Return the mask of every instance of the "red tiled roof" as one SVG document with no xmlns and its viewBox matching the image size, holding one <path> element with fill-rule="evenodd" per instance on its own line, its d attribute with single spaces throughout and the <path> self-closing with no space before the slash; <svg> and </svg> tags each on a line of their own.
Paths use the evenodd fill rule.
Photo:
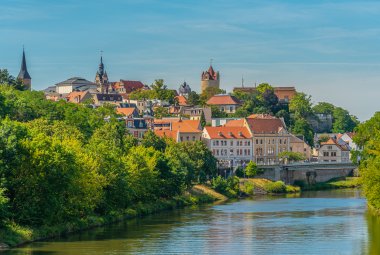
<svg viewBox="0 0 380 255">
<path fill-rule="evenodd" d="M 252 137 L 250 134 L 249 130 L 245 127 L 229 127 L 221 126 L 219 127 L 205 127 L 205 131 L 207 132 L 211 139 L 248 139 Z"/>
<path fill-rule="evenodd" d="M 167 130 L 154 130 L 154 133 L 158 136 L 164 138 L 171 138 L 175 140 L 177 140 L 177 130 L 171 130 L 165 129 Z"/>
<path fill-rule="evenodd" d="M 129 116 L 133 115 L 136 109 L 132 107 L 130 108 L 116 108 L 117 115 L 118 114 L 120 114 L 125 116 Z"/>
<path fill-rule="evenodd" d="M 113 85 L 114 89 L 117 89 L 121 87 L 124 87 L 125 91 L 125 93 L 130 93 L 137 90 L 141 89 L 145 86 L 144 85 L 141 81 L 121 80 L 118 82 L 114 82 Z"/>
<path fill-rule="evenodd" d="M 253 133 L 269 133 L 274 134 L 279 133 L 280 130 L 285 128 L 284 124 L 281 119 L 277 118 L 271 116 L 271 117 L 266 116 L 265 118 L 261 118 L 256 116 L 255 118 L 250 118 L 251 116 L 246 119 L 248 125 L 252 132 Z"/>
<path fill-rule="evenodd" d="M 69 102 L 78 103 L 84 98 L 87 93 L 90 93 L 87 91 L 72 91 L 74 92 L 70 92 L 66 97 L 67 101 Z"/>
<path fill-rule="evenodd" d="M 187 106 L 188 104 L 187 99 L 183 96 L 182 95 L 174 97 L 177 99 L 179 105 L 182 106 Z"/>
<path fill-rule="evenodd" d="M 243 127 L 244 125 L 244 119 L 240 119 L 236 120 L 231 120 L 227 122 L 224 126 L 229 127 Z"/>
<path fill-rule="evenodd" d="M 342 145 L 338 143 L 335 139 L 331 138 L 328 141 L 324 142 L 321 143 L 321 146 L 326 145 L 335 145 L 343 151 L 349 151 L 349 149 L 346 145 Z"/>
<path fill-rule="evenodd" d="M 170 124 L 171 122 L 171 125 L 166 125 L 168 126 L 160 128 L 157 130 L 163 129 L 167 130 L 171 129 L 172 130 L 176 130 L 183 133 L 197 133 L 202 132 L 200 128 L 201 127 L 200 122 L 200 120 L 190 120 L 172 119 L 155 119 L 153 124 L 166 124 L 164 123 Z"/>
<path fill-rule="evenodd" d="M 233 96 L 227 95 L 214 95 L 214 96 L 210 98 L 207 102 L 208 105 L 240 105 L 241 103 L 238 99 Z"/>
</svg>

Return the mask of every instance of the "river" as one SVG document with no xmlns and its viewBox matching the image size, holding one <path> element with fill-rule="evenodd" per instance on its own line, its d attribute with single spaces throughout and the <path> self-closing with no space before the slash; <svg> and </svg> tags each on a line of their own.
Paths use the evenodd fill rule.
<svg viewBox="0 0 380 255">
<path fill-rule="evenodd" d="M 163 213 L 91 230 L 61 238 L 37 242 L 2 253 L 8 255 L 13 254 L 43 255 L 128 254 L 356 254 L 380 254 L 380 220 L 367 212 L 365 199 L 361 196 L 359 191 L 351 190 L 335 190 L 332 191 L 305 192 L 297 196 L 266 196 L 250 199 L 231 201 L 225 203 L 189 208 Z"/>
</svg>

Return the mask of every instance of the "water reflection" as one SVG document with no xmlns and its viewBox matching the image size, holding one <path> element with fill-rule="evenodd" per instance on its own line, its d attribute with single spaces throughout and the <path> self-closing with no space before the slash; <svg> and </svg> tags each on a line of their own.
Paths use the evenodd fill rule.
<svg viewBox="0 0 380 255">
<path fill-rule="evenodd" d="M 9 251 L 4 254 L 74 254 L 226 254 L 380 254 L 380 219 L 366 213 L 365 201 L 357 191 L 325 191 L 304 193 L 299 196 L 265 196 L 256 198 L 230 202 L 223 204 L 186 209 L 128 221 L 114 225 L 95 229 L 78 234 L 49 241 L 33 243 L 27 246 Z"/>
</svg>

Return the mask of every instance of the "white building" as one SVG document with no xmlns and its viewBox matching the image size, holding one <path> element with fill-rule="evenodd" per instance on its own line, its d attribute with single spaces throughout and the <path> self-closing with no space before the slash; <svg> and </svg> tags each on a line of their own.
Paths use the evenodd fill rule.
<svg viewBox="0 0 380 255">
<path fill-rule="evenodd" d="M 350 162 L 350 151 L 347 145 L 342 145 L 337 142 L 337 140 L 331 138 L 326 142 L 322 142 L 319 149 L 318 154 L 318 161 L 321 162 L 335 162 L 339 163 Z"/>
<path fill-rule="evenodd" d="M 59 94 L 66 94 L 70 93 L 74 91 L 88 91 L 96 93 L 97 91 L 97 85 L 94 83 L 87 80 L 83 78 L 78 77 L 74 77 L 69 79 L 62 82 L 56 84 L 56 92 Z"/>
<path fill-rule="evenodd" d="M 211 151 L 214 156 L 218 159 L 218 162 L 221 167 L 237 167 L 249 162 L 253 159 L 253 150 L 252 137 L 247 127 L 227 127 L 223 126 L 219 127 L 210 127 L 206 126 L 203 131 L 203 139 L 208 147 Z"/>
</svg>

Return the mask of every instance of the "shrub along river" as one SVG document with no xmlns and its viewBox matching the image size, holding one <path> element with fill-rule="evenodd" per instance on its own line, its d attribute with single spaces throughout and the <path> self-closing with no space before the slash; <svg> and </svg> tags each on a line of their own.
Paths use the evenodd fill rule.
<svg viewBox="0 0 380 255">
<path fill-rule="evenodd" d="M 380 220 L 367 212 L 365 200 L 357 190 L 333 190 L 331 191 L 305 192 L 297 196 L 265 196 L 241 200 L 231 201 L 221 204 L 208 205 L 167 212 L 104 227 L 94 229 L 60 238 L 37 242 L 5 252 L 4 254 L 52 255 L 57 254 L 81 255 L 88 254 L 223 254 L 380 254 Z"/>
</svg>

